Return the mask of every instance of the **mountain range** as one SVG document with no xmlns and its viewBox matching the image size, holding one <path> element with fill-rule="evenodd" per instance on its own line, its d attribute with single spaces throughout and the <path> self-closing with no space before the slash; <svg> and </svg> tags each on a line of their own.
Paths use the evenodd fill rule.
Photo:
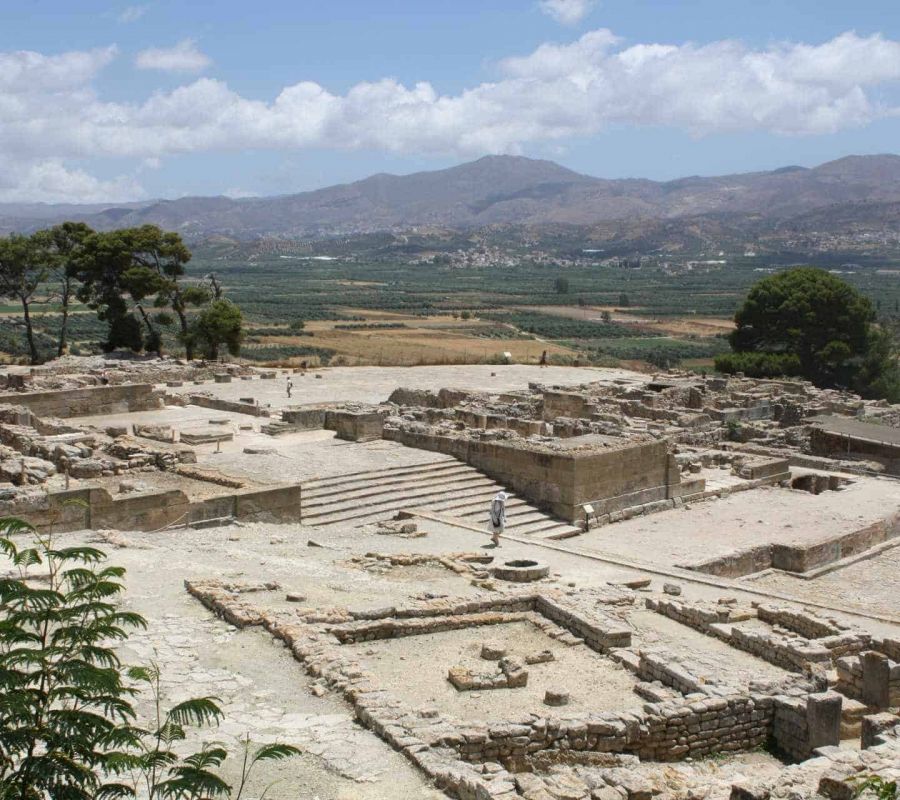
<svg viewBox="0 0 900 800">
<path fill-rule="evenodd" d="M 674 220 L 709 215 L 748 215 L 777 226 L 795 217 L 851 217 L 857 222 L 871 210 L 883 221 L 900 222 L 900 155 L 847 156 L 812 168 L 792 166 L 770 171 L 711 177 L 689 177 L 663 182 L 641 179 L 603 179 L 580 174 L 551 161 L 514 156 L 489 156 L 446 169 L 403 175 L 378 174 L 359 181 L 296 194 L 255 198 L 196 197 L 117 204 L 62 205 L 0 203 L 0 232 L 33 230 L 67 219 L 82 220 L 100 230 L 151 223 L 180 232 L 190 240 L 219 234 L 245 240 L 264 236 L 313 237 L 406 230 L 432 226 L 461 230 L 492 225 L 590 225 L 619 220 Z"/>
</svg>

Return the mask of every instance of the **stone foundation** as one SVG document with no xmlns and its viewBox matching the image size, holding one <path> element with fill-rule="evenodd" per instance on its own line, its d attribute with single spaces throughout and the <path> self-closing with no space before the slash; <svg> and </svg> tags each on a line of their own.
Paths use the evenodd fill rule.
<svg viewBox="0 0 900 800">
<path fill-rule="evenodd" d="M 591 759 L 638 756 L 643 760 L 668 761 L 757 748 L 770 741 L 793 758 L 806 758 L 818 747 L 839 744 L 841 697 L 835 693 L 778 695 L 757 691 L 723 693 L 719 696 L 692 691 L 666 702 L 646 704 L 640 712 L 585 712 L 556 716 L 551 713 L 489 723 L 455 723 L 431 709 L 412 709 L 352 660 L 342 644 L 526 619 L 540 625 L 554 626 L 553 616 L 568 628 L 570 637 L 588 631 L 594 638 L 576 638 L 574 643 L 596 648 L 602 642 L 625 641 L 624 632 L 614 632 L 585 608 L 596 604 L 596 597 L 565 597 L 556 591 L 540 594 L 513 594 L 491 599 L 432 601 L 404 608 L 354 611 L 346 609 L 299 609 L 293 613 L 269 611 L 253 605 L 249 595 L 216 581 L 186 582 L 186 588 L 206 606 L 236 626 L 260 625 L 285 642 L 310 673 L 324 681 L 354 706 L 358 719 L 426 772 L 450 796 L 472 800 L 511 800 L 528 781 L 512 773 L 528 775 L 536 763 L 591 763 Z M 483 680 L 467 671 L 451 669 L 450 679 L 460 690 L 499 688 L 493 685 L 526 672 L 519 662 L 508 664 Z M 661 658 L 647 660 L 644 671 L 674 680 L 673 674 L 665 669 Z"/>
<path fill-rule="evenodd" d="M 64 419 L 83 416 L 115 414 L 130 412 L 154 410 L 163 407 L 163 399 L 151 384 L 124 384 L 86 387 L 56 391 L 34 392 L 21 392 L 0 394 L 0 404 L 8 404 L 24 406 L 36 415 L 43 417 L 55 417 Z"/>
</svg>

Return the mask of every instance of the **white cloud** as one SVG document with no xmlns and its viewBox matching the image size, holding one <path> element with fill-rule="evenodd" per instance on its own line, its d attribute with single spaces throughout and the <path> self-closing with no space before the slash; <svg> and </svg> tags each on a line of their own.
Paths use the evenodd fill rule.
<svg viewBox="0 0 900 800">
<path fill-rule="evenodd" d="M 193 73 L 200 72 L 207 68 L 212 62 L 210 58 L 199 50 L 195 40 L 188 38 L 181 41 L 171 48 L 149 48 L 138 53 L 135 59 L 135 65 L 140 69 L 148 69 L 172 72 L 184 72 Z"/>
<path fill-rule="evenodd" d="M 3 192 L 48 197 L 51 177 L 57 174 L 63 195 L 83 190 L 85 200 L 107 190 L 119 197 L 130 181 L 88 183 L 85 174 L 68 166 L 72 159 L 120 157 L 134 159 L 134 171 L 152 168 L 170 154 L 249 149 L 364 148 L 408 154 L 449 154 L 466 156 L 519 151 L 528 144 L 559 145 L 574 137 L 589 137 L 612 125 L 674 127 L 698 136 L 727 132 L 760 131 L 784 135 L 817 135 L 864 125 L 899 112 L 886 100 L 900 83 L 900 42 L 849 32 L 821 44 L 783 43 L 754 49 L 730 39 L 706 44 L 625 43 L 603 28 L 566 43 L 546 43 L 529 54 L 500 62 L 498 78 L 452 95 L 441 95 L 427 81 L 408 86 L 391 79 L 358 83 L 343 94 L 333 93 L 311 80 L 285 86 L 271 102 L 242 96 L 220 80 L 204 77 L 136 102 L 105 102 L 94 89 L 96 76 L 117 56 L 115 47 L 49 56 L 30 52 L 0 53 L 0 154 L 17 168 L 5 176 Z"/>
<path fill-rule="evenodd" d="M 575 25 L 582 21 L 596 5 L 596 0 L 539 0 L 538 6 L 543 13 L 549 16 L 559 23 L 565 25 Z"/>
<path fill-rule="evenodd" d="M 117 18 L 120 23 L 126 24 L 135 22 L 144 16 L 148 9 L 148 5 L 133 5 L 125 8 L 117 15 Z"/>
<path fill-rule="evenodd" d="M 81 169 L 66 167 L 59 159 L 49 159 L 23 164 L 0 159 L 0 202 L 121 202 L 142 198 L 145 194 L 141 186 L 129 176 L 120 176 L 110 180 L 101 180 Z"/>
</svg>

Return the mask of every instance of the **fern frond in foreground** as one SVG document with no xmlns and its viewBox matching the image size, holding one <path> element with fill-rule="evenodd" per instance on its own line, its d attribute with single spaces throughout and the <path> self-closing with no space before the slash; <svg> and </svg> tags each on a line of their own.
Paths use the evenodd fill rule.
<svg viewBox="0 0 900 800">
<path fill-rule="evenodd" d="M 300 752 L 294 746 L 268 744 L 252 752 L 249 738 L 245 740 L 240 780 L 236 791 L 218 773 L 229 754 L 221 746 L 207 746 L 185 757 L 173 748 L 187 739 L 190 729 L 217 724 L 224 716 L 215 697 L 192 698 L 164 711 L 162 704 L 162 681 L 158 666 L 123 668 L 113 646 L 147 624 L 140 615 L 120 609 L 125 569 L 104 564 L 107 556 L 95 547 L 56 548 L 50 535 L 40 533 L 23 520 L 3 517 L 0 521 L 0 551 L 13 571 L 0 579 L 0 800 L 113 800 L 141 796 L 152 798 L 239 798 L 256 763 L 285 759 Z M 155 715 L 149 725 L 139 720 L 133 704 L 142 687 L 150 694 Z"/>
</svg>

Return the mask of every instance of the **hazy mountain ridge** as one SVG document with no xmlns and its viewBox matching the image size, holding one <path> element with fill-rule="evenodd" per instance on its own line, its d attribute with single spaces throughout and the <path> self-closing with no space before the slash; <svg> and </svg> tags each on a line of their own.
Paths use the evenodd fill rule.
<svg viewBox="0 0 900 800">
<path fill-rule="evenodd" d="M 220 234 L 244 239 L 265 236 L 307 237 L 367 233 L 434 225 L 461 230 L 495 224 L 549 224 L 594 225 L 617 220 L 672 220 L 705 215 L 759 215 L 774 227 L 795 216 L 812 215 L 807 224 L 815 220 L 841 219 L 849 212 L 857 224 L 864 224 L 868 208 L 882 224 L 898 211 L 889 205 L 900 202 L 900 155 L 848 156 L 813 168 L 787 167 L 771 171 L 711 177 L 692 176 L 661 183 L 644 179 L 609 180 L 582 175 L 552 162 L 513 156 L 490 156 L 451 168 L 402 176 L 378 174 L 359 181 L 297 194 L 259 198 L 197 197 L 107 205 L 0 204 L 0 231 L 30 230 L 65 219 L 80 219 L 99 229 L 154 223 L 195 239 Z M 846 213 L 836 210 L 849 203 L 854 208 Z"/>
</svg>

